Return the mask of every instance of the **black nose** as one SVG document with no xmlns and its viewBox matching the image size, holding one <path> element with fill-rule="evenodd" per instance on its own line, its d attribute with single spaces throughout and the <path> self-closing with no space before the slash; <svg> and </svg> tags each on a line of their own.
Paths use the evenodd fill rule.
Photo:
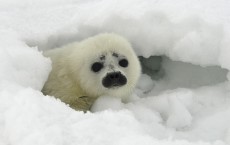
<svg viewBox="0 0 230 145">
<path fill-rule="evenodd" d="M 104 79 L 102 81 L 103 86 L 107 88 L 117 87 L 125 85 L 127 82 L 127 81 L 126 77 L 119 72 L 115 72 L 111 73 L 108 73 Z"/>
<path fill-rule="evenodd" d="M 106 75 L 108 76 L 110 80 L 114 81 L 118 81 L 121 75 L 121 73 L 113 73 Z"/>
</svg>

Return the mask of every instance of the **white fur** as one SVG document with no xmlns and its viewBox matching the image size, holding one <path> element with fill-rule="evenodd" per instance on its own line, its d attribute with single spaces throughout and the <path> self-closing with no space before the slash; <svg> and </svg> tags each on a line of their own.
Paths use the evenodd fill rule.
<svg viewBox="0 0 230 145">
<path fill-rule="evenodd" d="M 140 75 L 141 68 L 137 57 L 128 41 L 122 37 L 118 35 L 109 33 L 104 33 L 106 34 L 101 34 L 91 37 L 80 42 L 76 42 L 65 46 L 60 48 L 55 49 L 45 52 L 44 55 L 51 58 L 52 62 L 52 70 L 47 81 L 44 86 L 42 92 L 47 95 L 55 96 L 55 97 L 60 99 L 64 102 L 68 104 L 73 108 L 77 110 L 88 110 L 96 98 L 103 95 L 107 95 L 117 97 L 124 98 L 129 96 L 134 88 L 138 79 Z M 108 72 L 119 71 L 127 78 L 127 84 L 123 86 L 116 88 L 111 89 L 105 88 L 102 84 L 102 80 Z M 91 69 L 92 63 L 99 61 L 99 58 L 103 55 L 107 56 L 104 64 L 105 68 L 98 73 L 93 72 Z M 124 68 L 118 65 L 118 60 L 114 57 L 112 55 L 114 52 L 119 54 L 119 57 L 125 57 L 129 62 L 128 68 Z M 113 66 L 112 68 L 108 66 Z"/>
</svg>

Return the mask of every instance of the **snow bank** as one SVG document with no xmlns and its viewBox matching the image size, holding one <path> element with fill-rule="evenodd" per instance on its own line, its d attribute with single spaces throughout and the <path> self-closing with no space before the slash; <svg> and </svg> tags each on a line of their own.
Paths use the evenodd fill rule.
<svg viewBox="0 0 230 145">
<path fill-rule="evenodd" d="M 8 31 L 4 30 L 5 31 L 1 31 L 0 42 L 0 59 L 1 63 L 0 70 L 0 77 L 1 83 L 3 83 L 7 82 L 19 85 L 25 87 L 30 87 L 37 90 L 41 90 L 45 81 L 47 78 L 47 73 L 50 69 L 50 60 L 46 59 L 43 57 L 41 52 L 40 52 L 35 48 L 28 47 L 25 43 L 25 42 L 18 40 L 18 36 L 14 33 L 9 30 Z M 0 88 L 1 89 L 6 89 L 4 88 Z"/>
<path fill-rule="evenodd" d="M 6 1 L 0 0 L 0 98 L 0 145 L 12 144 L 29 145 L 33 144 L 44 145 L 53 144 L 57 145 L 66 144 L 114 144 L 118 145 L 127 144 L 147 144 L 177 145 L 181 144 L 188 145 L 200 144 L 205 145 L 222 145 L 230 143 L 230 109 L 229 90 L 230 50 L 229 46 L 230 30 L 229 24 L 230 20 L 229 2 L 225 0 L 211 0 L 207 1 L 191 0 L 184 1 L 180 0 L 145 1 L 139 0 L 119 0 L 115 1 L 109 0 L 88 0 L 84 1 L 76 0 L 24 0 L 18 1 L 10 0 Z M 149 76 L 143 74 L 134 94 L 125 103 L 118 99 L 105 96 L 100 97 L 92 108 L 92 113 L 85 113 L 74 111 L 57 99 L 43 95 L 40 91 L 51 69 L 50 60 L 43 57 L 41 51 L 54 48 L 76 40 L 80 40 L 98 33 L 107 31 L 119 33 L 129 39 L 138 55 L 146 58 L 157 55 L 163 58 L 157 65 L 161 74 L 157 80 L 151 80 Z"/>
</svg>

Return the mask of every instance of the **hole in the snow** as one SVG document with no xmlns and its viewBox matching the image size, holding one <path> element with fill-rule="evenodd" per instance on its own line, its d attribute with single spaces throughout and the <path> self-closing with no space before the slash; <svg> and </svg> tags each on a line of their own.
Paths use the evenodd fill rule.
<svg viewBox="0 0 230 145">
<path fill-rule="evenodd" d="M 151 94 L 157 94 L 165 90 L 180 88 L 197 88 L 202 86 L 206 86 L 213 85 L 223 82 L 227 80 L 227 75 L 228 71 L 218 66 L 212 66 L 204 67 L 183 62 L 170 60 L 167 56 L 152 56 L 148 58 L 145 58 L 141 56 L 139 58 L 141 62 L 143 73 L 151 77 L 153 81 L 153 85 L 147 86 L 148 84 L 145 82 L 142 83 L 143 87 L 147 87 L 143 90 L 149 92 L 151 88 Z M 87 26 L 82 26 L 79 33 L 67 33 L 61 32 L 57 34 L 49 36 L 47 40 L 28 40 L 26 41 L 29 46 L 37 46 L 41 50 L 46 50 L 55 48 L 70 43 L 74 41 L 79 41 L 83 39 L 101 32 L 100 28 L 96 28 Z"/>
<path fill-rule="evenodd" d="M 194 65 L 190 63 L 187 63 L 178 61 L 174 61 L 165 56 L 152 56 L 148 58 L 140 57 L 139 58 L 142 66 L 142 70 L 144 74 L 146 74 L 151 77 L 154 83 L 154 85 L 152 89 L 151 94 L 157 94 L 162 91 L 171 89 L 180 88 L 197 88 L 202 86 L 206 86 L 213 85 L 226 81 L 227 81 L 227 75 L 228 71 L 218 66 L 211 66 L 203 67 L 198 65 Z"/>
</svg>

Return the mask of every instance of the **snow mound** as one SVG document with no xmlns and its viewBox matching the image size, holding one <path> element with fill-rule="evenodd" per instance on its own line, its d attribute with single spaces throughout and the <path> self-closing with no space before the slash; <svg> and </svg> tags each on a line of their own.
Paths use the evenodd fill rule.
<svg viewBox="0 0 230 145">
<path fill-rule="evenodd" d="M 230 89 L 229 79 L 230 61 L 230 17 L 229 2 L 225 0 L 211 0 L 207 1 L 193 0 L 173 0 L 152 1 L 132 0 L 119 0 L 115 1 L 109 0 L 102 0 L 98 1 L 90 0 L 81 1 L 77 0 L 24 0 L 18 1 L 10 0 L 6 1 L 0 0 L 0 99 L 0 145 L 29 145 L 33 144 L 37 145 L 88 144 L 98 144 L 103 145 L 114 144 L 118 145 L 127 144 L 137 145 L 141 144 L 148 145 L 152 144 L 173 145 L 221 145 L 230 144 L 230 101 L 229 97 Z M 142 75 L 134 93 L 125 103 L 119 99 L 108 96 L 101 96 L 92 107 L 92 112 L 83 113 L 75 111 L 59 100 L 49 96 L 44 96 L 40 91 L 51 69 L 51 64 L 50 60 L 42 56 L 42 51 L 64 45 L 73 41 L 77 41 L 102 32 L 113 32 L 123 35 L 130 41 L 145 67 Z M 159 56 L 155 60 L 153 56 Z"/>
</svg>

